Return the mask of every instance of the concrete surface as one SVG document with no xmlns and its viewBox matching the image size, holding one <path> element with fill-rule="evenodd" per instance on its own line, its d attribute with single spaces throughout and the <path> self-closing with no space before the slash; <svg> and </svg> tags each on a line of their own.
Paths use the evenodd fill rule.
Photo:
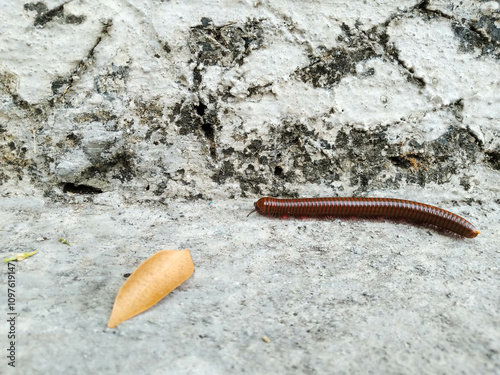
<svg viewBox="0 0 500 375">
<path fill-rule="evenodd" d="M 271 219 L 257 215 L 245 217 L 252 207 L 252 200 L 199 201 L 191 202 L 172 200 L 163 205 L 141 204 L 131 206 L 107 193 L 83 200 L 51 204 L 35 198 L 4 198 L 0 201 L 2 257 L 21 251 L 40 251 L 36 255 L 16 264 L 18 324 L 17 371 L 24 374 L 73 373 L 231 374 L 296 373 L 320 374 L 329 373 L 498 373 L 500 369 L 500 298 L 499 204 L 494 202 L 459 206 L 447 201 L 445 207 L 470 219 L 483 232 L 475 239 L 459 239 L 422 227 L 386 221 L 294 220 Z M 190 279 L 150 310 L 112 329 L 106 327 L 116 293 L 129 273 L 141 262 L 158 250 L 190 248 L 196 271 Z M 443 197 L 430 190 L 427 202 L 437 204 Z M 61 237 L 67 239 L 71 247 L 58 242 Z M 270 343 L 263 342 L 262 336 L 268 336 Z"/>
<path fill-rule="evenodd" d="M 52 373 L 254 374 L 397 373 L 500 373 L 500 249 L 498 237 L 500 218 L 500 1 L 380 0 L 294 1 L 290 0 L 146 1 L 44 1 L 38 3 L 0 2 L 0 256 L 38 250 L 37 255 L 16 264 L 16 370 L 8 368 L 8 267 L 1 268 L 3 309 L 1 373 L 43 374 Z M 433 204 L 466 217 L 483 232 L 474 240 L 459 239 L 422 227 L 384 221 L 295 221 L 246 216 L 259 196 L 304 197 L 353 195 L 403 198 Z M 190 248 L 196 274 L 154 308 L 112 330 L 105 328 L 115 296 L 127 274 L 158 250 Z M 66 238 L 72 247 L 58 241 Z"/>
</svg>

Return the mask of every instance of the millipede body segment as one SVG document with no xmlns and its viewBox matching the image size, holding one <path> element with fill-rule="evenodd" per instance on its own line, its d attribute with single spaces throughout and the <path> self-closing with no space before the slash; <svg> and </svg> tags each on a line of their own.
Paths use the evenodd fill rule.
<svg viewBox="0 0 500 375">
<path fill-rule="evenodd" d="M 283 199 L 264 197 L 254 203 L 255 211 L 264 215 L 305 217 L 326 217 L 331 216 L 399 218 L 433 225 L 450 231 L 464 237 L 473 238 L 480 233 L 469 221 L 457 215 L 443 209 L 430 205 L 407 200 L 387 198 L 313 198 Z"/>
</svg>

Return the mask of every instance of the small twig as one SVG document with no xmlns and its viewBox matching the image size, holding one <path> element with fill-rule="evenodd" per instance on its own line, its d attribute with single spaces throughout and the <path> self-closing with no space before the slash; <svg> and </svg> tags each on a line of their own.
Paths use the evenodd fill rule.
<svg viewBox="0 0 500 375">
<path fill-rule="evenodd" d="M 4 263 L 7 263 L 11 261 L 21 261 L 37 253 L 37 251 L 32 251 L 34 252 L 26 253 L 21 253 L 17 254 L 17 256 L 10 258 L 4 259 Z"/>
<path fill-rule="evenodd" d="M 61 237 L 59 241 L 62 243 L 67 245 L 71 247 L 71 244 L 66 240 L 62 238 Z"/>
</svg>

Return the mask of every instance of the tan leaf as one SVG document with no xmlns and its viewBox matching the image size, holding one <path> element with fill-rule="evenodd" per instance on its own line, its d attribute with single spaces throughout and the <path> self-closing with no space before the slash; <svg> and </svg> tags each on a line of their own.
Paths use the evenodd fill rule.
<svg viewBox="0 0 500 375">
<path fill-rule="evenodd" d="M 108 328 L 113 328 L 122 322 L 150 308 L 191 276 L 194 271 L 194 265 L 189 250 L 166 250 L 160 251 L 149 258 L 141 264 L 130 276 L 118 292 L 108 324 Z"/>
</svg>

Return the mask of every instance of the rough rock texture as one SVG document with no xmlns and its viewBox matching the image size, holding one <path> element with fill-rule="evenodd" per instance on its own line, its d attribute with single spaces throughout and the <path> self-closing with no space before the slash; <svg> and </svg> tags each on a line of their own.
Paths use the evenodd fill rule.
<svg viewBox="0 0 500 375">
<path fill-rule="evenodd" d="M 190 357 L 187 338 L 174 343 L 186 351 L 175 358 L 187 358 L 194 367 L 175 366 L 177 372 L 283 372 L 324 373 L 336 368 L 329 357 L 344 351 L 338 372 L 413 372 L 459 372 L 462 363 L 466 372 L 499 371 L 500 297 L 498 243 L 500 164 L 500 1 L 387 1 L 299 1 L 285 0 L 195 1 L 87 1 L 4 2 L 0 7 L 0 193 L 6 215 L 0 219 L 0 233 L 7 244 L 5 253 L 17 251 L 18 243 L 38 248 L 33 239 L 50 230 L 56 217 L 76 234 L 79 222 L 90 220 L 89 260 L 72 253 L 95 278 L 111 277 L 95 259 L 106 252 L 142 259 L 165 247 L 162 241 L 147 246 L 148 228 L 139 231 L 140 242 L 128 237 L 126 226 L 106 226 L 110 231 L 100 243 L 97 213 L 85 214 L 94 207 L 123 211 L 136 224 L 151 210 L 155 219 L 161 221 L 157 206 L 164 207 L 170 225 L 208 227 L 206 243 L 182 239 L 167 241 L 174 248 L 197 247 L 203 283 L 218 278 L 218 290 L 185 298 L 207 298 L 195 321 L 209 303 L 220 334 L 216 337 L 194 328 L 210 339 L 210 354 L 200 355 L 201 343 Z M 229 250 L 218 253 L 217 242 L 227 240 L 236 247 L 256 234 L 229 228 L 245 215 L 231 211 L 226 230 L 217 216 L 197 217 L 195 211 L 213 199 L 230 211 L 240 198 L 247 213 L 254 198 L 261 196 L 395 196 L 439 205 L 478 221 L 485 238 L 456 249 L 456 242 L 439 241 L 429 258 L 398 263 L 396 246 L 419 246 L 419 229 L 395 245 L 392 255 L 380 255 L 386 271 L 369 277 L 388 278 L 401 267 L 390 287 L 372 293 L 359 286 L 349 298 L 349 274 L 329 258 L 326 262 L 338 272 L 332 285 L 342 289 L 342 297 L 329 290 L 316 315 L 303 312 L 315 299 L 291 299 L 290 320 L 275 330 L 298 338 L 264 353 L 245 340 L 211 363 L 214 353 L 230 339 L 224 328 L 224 310 L 212 302 L 220 295 L 229 300 L 236 285 L 257 283 L 256 275 L 248 272 L 245 282 L 215 275 L 203 267 L 229 255 Z M 316 259 L 299 265 L 279 261 L 269 283 L 292 277 L 304 293 L 316 293 L 307 283 L 320 281 L 325 289 L 330 277 L 320 273 L 322 249 Z M 273 240 L 278 230 L 309 248 L 325 246 L 311 236 L 301 237 L 298 224 L 276 222 L 262 231 L 277 251 L 299 251 L 293 242 Z M 433 283 L 408 288 L 417 302 L 386 299 L 396 285 L 410 282 L 408 272 L 439 279 L 443 288 L 427 302 Z M 63 345 L 39 357 L 23 357 L 26 373 L 46 373 L 64 350 Z M 84 286 L 94 294 L 96 279 L 72 283 L 75 263 L 66 255 L 54 256 L 72 291 Z M 445 259 L 453 246 L 453 262 L 460 262 L 461 251 L 484 256 L 467 258 L 473 270 L 453 269 L 449 275 L 433 262 Z M 252 304 L 253 317 L 283 315 L 292 285 L 266 310 Z M 484 282 L 479 306 L 465 296 L 479 290 L 455 285 L 477 271 Z M 412 311 L 387 324 L 388 311 L 380 312 L 385 303 Z M 41 220 L 30 242 L 22 240 L 29 215 Z M 228 316 L 234 317 L 250 297 L 260 293 L 257 288 L 230 305 Z M 52 288 L 51 264 L 40 261 L 40 283 Z M 248 319 L 235 319 L 227 328 L 237 337 L 254 338 L 255 326 L 242 333 L 234 328 Z M 138 325 L 126 335 L 145 339 L 159 330 Z M 81 325 L 74 343 L 85 351 L 91 344 Z M 355 343 L 367 340 L 366 328 L 378 339 L 367 344 L 368 355 L 361 354 Z M 262 239 L 260 268 L 274 261 Z M 171 209 L 183 199 L 182 212 L 195 219 L 177 220 Z M 421 324 L 430 318 L 430 327 L 397 333 L 408 324 Z M 339 300 L 345 315 L 323 317 Z M 432 343 L 405 344 L 413 337 L 430 334 Z M 22 330 L 44 336 L 50 329 L 36 329 L 35 321 Z M 458 306 L 468 310 L 466 315 L 440 317 Z M 253 249 L 239 248 L 234 256 L 243 261 Z M 357 250 L 336 259 L 347 267 Z M 103 298 L 111 301 L 120 283 L 116 281 Z M 108 317 L 98 316 L 92 324 L 96 333 Z M 107 244 L 116 237 L 129 239 L 121 247 Z M 482 319 L 475 328 L 461 329 L 478 316 Z M 160 372 L 162 361 L 153 355 L 149 359 Z M 385 241 L 366 247 L 378 254 Z M 130 272 L 137 263 L 131 262 L 116 272 Z M 359 277 L 373 263 L 363 260 Z M 459 353 L 464 363 L 458 362 L 445 353 Z M 119 359 L 104 370 L 112 373 L 120 363 Z M 337 339 L 344 345 L 333 350 L 329 345 Z M 324 223 L 308 224 L 304 228 L 323 228 Z M 365 233 L 359 240 L 368 244 L 371 236 Z M 451 336 L 439 335 L 453 325 Z M 82 362 L 74 372 L 86 373 Z M 76 215 L 73 222 L 63 207 Z M 433 264 L 428 274 L 422 263 Z M 72 321 L 61 312 L 60 321 Z M 226 362 L 239 357 L 234 366 Z M 61 361 L 61 372 L 69 368 Z"/>
<path fill-rule="evenodd" d="M 2 14 L 0 151 L 3 165 L 0 180 L 5 190 L 24 191 L 34 188 L 55 199 L 70 184 L 149 198 L 197 197 L 201 198 L 270 195 L 298 196 L 305 193 L 337 195 L 366 193 L 379 188 L 401 189 L 408 185 L 449 184 L 454 176 L 468 182 L 481 169 L 499 169 L 500 151 L 498 120 L 500 116 L 500 16 L 498 2 L 403 1 L 311 3 L 247 1 L 217 3 L 222 10 L 215 12 L 210 2 L 195 6 L 173 1 L 142 3 L 115 2 L 109 6 L 91 1 L 60 4 L 48 2 L 4 5 Z M 463 182 L 463 190 L 468 191 L 472 183 Z"/>
</svg>

